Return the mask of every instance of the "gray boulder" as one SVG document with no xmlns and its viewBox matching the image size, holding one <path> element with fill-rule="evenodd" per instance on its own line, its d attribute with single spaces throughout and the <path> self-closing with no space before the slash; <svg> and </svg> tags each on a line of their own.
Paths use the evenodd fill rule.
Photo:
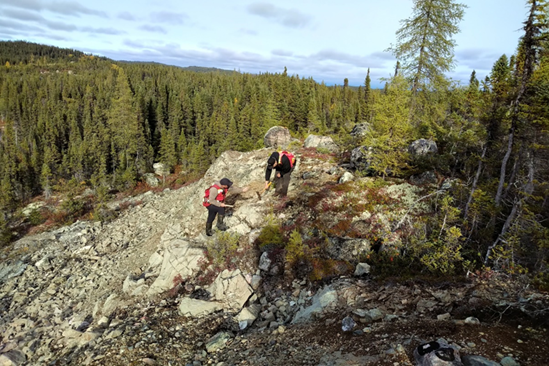
<svg viewBox="0 0 549 366">
<path fill-rule="evenodd" d="M 519 362 L 518 364 L 513 358 L 508 356 L 509 357 L 504 357 L 500 362 L 502 366 L 519 366 Z"/>
<path fill-rule="evenodd" d="M 278 126 L 274 126 L 268 130 L 264 137 L 264 144 L 267 148 L 271 147 L 276 148 L 280 147 L 285 146 L 291 141 L 291 137 L 289 129 L 285 127 Z"/>
<path fill-rule="evenodd" d="M 181 300 L 178 311 L 181 315 L 195 317 L 203 316 L 217 311 L 223 309 L 223 307 L 221 303 L 207 301 L 186 297 Z"/>
<path fill-rule="evenodd" d="M 430 154 L 434 154 L 438 152 L 438 148 L 436 144 L 433 140 L 427 139 L 420 139 L 411 143 L 408 149 L 409 153 L 415 156 L 424 156 Z"/>
<path fill-rule="evenodd" d="M 358 263 L 355 269 L 354 275 L 357 276 L 361 276 L 365 274 L 369 274 L 370 272 L 370 265 L 366 263 Z"/>
<path fill-rule="evenodd" d="M 413 352 L 414 357 L 417 366 L 463 366 L 458 350 L 455 346 L 447 344 L 443 342 L 438 341 L 436 342 L 430 342 L 419 345 Z"/>
<path fill-rule="evenodd" d="M 20 275 L 24 272 L 27 267 L 27 264 L 21 261 L 18 261 L 14 263 L 4 263 L 0 264 L 0 284 L 12 278 Z"/>
<path fill-rule="evenodd" d="M 0 355 L 0 365 L 4 366 L 17 366 L 22 365 L 26 362 L 26 358 L 24 354 L 20 350 L 16 349 L 12 349 L 12 350 L 6 352 Z"/>
<path fill-rule="evenodd" d="M 252 325 L 252 324 L 257 318 L 261 309 L 260 305 L 256 304 L 255 304 L 245 308 L 243 308 L 240 313 L 236 316 L 236 319 L 239 323 L 239 328 L 242 330 Z"/>
<path fill-rule="evenodd" d="M 371 148 L 365 146 L 361 146 L 352 150 L 351 153 L 350 163 L 353 168 L 362 171 L 367 171 L 371 164 L 371 155 L 372 153 Z"/>
<path fill-rule="evenodd" d="M 342 330 L 345 332 L 349 332 L 353 330 L 356 326 L 357 324 L 352 317 L 348 316 L 342 320 Z"/>
<path fill-rule="evenodd" d="M 418 175 L 414 175 L 410 177 L 410 183 L 416 185 L 420 185 L 433 184 L 437 183 L 437 178 L 434 172 L 432 171 L 427 171 Z"/>
<path fill-rule="evenodd" d="M 240 311 L 243 306 L 253 293 L 252 289 L 244 277 L 239 269 L 232 271 L 226 269 L 219 274 L 214 282 L 210 286 L 208 290 L 214 297 L 218 301 L 222 303 L 224 307 L 233 311 Z"/>
<path fill-rule="evenodd" d="M 351 181 L 355 178 L 354 177 L 350 172 L 345 172 L 339 180 L 338 182 L 341 184 Z"/>
<path fill-rule="evenodd" d="M 328 150 L 331 152 L 339 152 L 339 147 L 335 143 L 331 137 L 325 136 L 309 135 L 304 142 L 304 148 L 323 148 Z"/>
<path fill-rule="evenodd" d="M 365 136 L 370 129 L 370 125 L 367 123 L 361 123 L 355 125 L 350 133 L 351 136 L 356 137 L 360 137 Z"/>
<path fill-rule="evenodd" d="M 171 239 L 165 231 L 163 243 L 165 247 L 161 268 L 158 276 L 155 281 L 150 287 L 147 292 L 147 296 L 154 296 L 165 291 L 169 290 L 174 287 L 174 278 L 179 276 L 183 279 L 190 277 L 198 271 L 200 262 L 204 257 L 203 248 L 195 246 L 190 241 L 183 239 Z M 158 255 L 155 253 L 153 255 L 156 259 Z"/>
<path fill-rule="evenodd" d="M 378 321 L 382 320 L 384 316 L 383 312 L 379 309 L 377 308 L 375 308 L 368 311 L 367 310 L 367 315 L 374 321 Z"/>
<path fill-rule="evenodd" d="M 159 181 L 154 174 L 150 173 L 147 173 L 143 175 L 143 178 L 146 184 L 151 187 L 156 187 L 159 185 Z"/>
<path fill-rule="evenodd" d="M 211 338 L 210 339 L 206 344 L 206 349 L 208 353 L 213 353 L 215 352 L 219 349 L 223 348 L 228 341 L 232 338 L 231 334 L 227 332 L 219 332 Z"/>
<path fill-rule="evenodd" d="M 309 307 L 299 310 L 292 321 L 292 324 L 301 323 L 306 322 L 310 320 L 312 316 L 320 314 L 327 308 L 329 308 L 336 304 L 338 299 L 337 291 L 330 286 L 326 286 L 325 288 L 321 290 L 312 298 L 312 303 Z"/>
<path fill-rule="evenodd" d="M 475 355 L 464 355 L 462 358 L 463 365 L 466 366 L 500 366 L 500 364 L 496 362 L 487 359 L 481 356 Z"/>
<path fill-rule="evenodd" d="M 356 260 L 357 255 L 363 254 L 369 252 L 371 249 L 371 245 L 368 239 L 353 238 L 329 237 L 329 245 L 327 245 L 326 250 L 331 257 L 339 260 L 350 261 Z"/>
<path fill-rule="evenodd" d="M 272 262 L 270 258 L 269 257 L 268 252 L 265 252 L 261 255 L 259 263 L 258 268 L 264 271 L 268 271 Z"/>
<path fill-rule="evenodd" d="M 24 208 L 21 213 L 26 217 L 29 217 L 33 211 L 34 211 L 38 210 L 46 205 L 46 203 L 42 201 L 39 201 L 31 203 Z"/>
<path fill-rule="evenodd" d="M 168 175 L 170 172 L 169 168 L 164 164 L 162 163 L 156 163 L 152 165 L 155 172 L 155 174 L 161 176 Z"/>
</svg>

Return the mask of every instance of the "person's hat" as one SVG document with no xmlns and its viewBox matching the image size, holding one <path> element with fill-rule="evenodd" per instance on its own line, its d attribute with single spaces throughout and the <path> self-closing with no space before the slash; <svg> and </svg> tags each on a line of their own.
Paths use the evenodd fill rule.
<svg viewBox="0 0 549 366">
<path fill-rule="evenodd" d="M 224 178 L 222 179 L 221 179 L 220 183 L 221 185 L 225 185 L 229 187 L 229 188 L 233 185 L 233 181 L 232 183 L 228 178 Z"/>
<path fill-rule="evenodd" d="M 272 156 L 268 159 L 268 168 L 271 169 L 272 169 L 274 165 L 276 162 L 276 158 Z"/>
</svg>

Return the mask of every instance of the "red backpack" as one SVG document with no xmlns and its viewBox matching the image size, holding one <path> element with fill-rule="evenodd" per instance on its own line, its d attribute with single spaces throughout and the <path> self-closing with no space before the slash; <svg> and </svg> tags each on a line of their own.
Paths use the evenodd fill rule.
<svg viewBox="0 0 549 366">
<path fill-rule="evenodd" d="M 203 200 L 203 206 L 206 207 L 210 206 L 209 200 L 210 190 L 213 186 L 214 187 L 218 190 L 218 193 L 221 188 L 222 192 L 217 195 L 215 199 L 222 202 L 225 198 L 226 190 L 215 184 L 206 189 L 205 192 Z"/>
<path fill-rule="evenodd" d="M 294 155 L 292 153 L 285 151 L 281 151 L 279 154 L 279 164 L 282 164 L 282 157 L 285 156 L 287 157 L 290 162 L 291 168 L 293 168 L 296 160 Z"/>
</svg>

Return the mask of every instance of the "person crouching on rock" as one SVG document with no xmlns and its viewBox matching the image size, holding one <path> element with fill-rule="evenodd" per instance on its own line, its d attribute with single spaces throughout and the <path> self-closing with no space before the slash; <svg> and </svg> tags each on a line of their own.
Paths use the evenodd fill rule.
<svg viewBox="0 0 549 366">
<path fill-rule="evenodd" d="M 265 174 L 265 190 L 269 187 L 269 183 L 273 167 L 275 170 L 275 176 L 274 180 L 275 186 L 275 194 L 281 197 L 287 196 L 288 189 L 290 182 L 291 173 L 295 167 L 296 160 L 293 154 L 286 151 L 273 152 L 269 158 Z"/>
<path fill-rule="evenodd" d="M 206 224 L 206 236 L 212 236 L 212 225 L 217 214 L 217 222 L 216 227 L 221 231 L 225 231 L 229 228 L 224 224 L 225 210 L 226 204 L 224 203 L 226 196 L 229 191 L 234 194 L 242 193 L 248 191 L 249 187 L 240 188 L 232 185 L 234 184 L 228 178 L 224 178 L 217 182 L 216 182 L 206 189 L 203 204 L 208 210 L 208 216 Z"/>
</svg>

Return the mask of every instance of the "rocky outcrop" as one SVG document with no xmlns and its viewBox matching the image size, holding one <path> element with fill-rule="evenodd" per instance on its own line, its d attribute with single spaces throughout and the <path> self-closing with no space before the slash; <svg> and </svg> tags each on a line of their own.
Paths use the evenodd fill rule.
<svg viewBox="0 0 549 366">
<path fill-rule="evenodd" d="M 410 179 L 410 183 L 416 185 L 436 184 L 437 182 L 437 178 L 436 174 L 432 171 L 427 171 L 420 174 L 411 176 Z"/>
<path fill-rule="evenodd" d="M 293 318 L 292 323 L 293 324 L 306 322 L 310 320 L 312 316 L 317 316 L 327 309 L 333 308 L 337 301 L 338 297 L 337 292 L 331 286 L 327 286 L 316 294 L 312 299 L 312 304 L 305 308 L 302 307 Z"/>
<path fill-rule="evenodd" d="M 207 315 L 223 309 L 222 304 L 216 302 L 194 299 L 186 297 L 182 299 L 179 305 L 179 311 L 182 315 L 192 317 L 198 317 Z"/>
<path fill-rule="evenodd" d="M 165 176 L 169 174 L 170 173 L 170 169 L 165 164 L 161 163 L 156 163 L 154 164 L 153 165 L 154 173 L 157 175 L 161 176 Z"/>
<path fill-rule="evenodd" d="M 334 153 L 339 151 L 339 147 L 335 143 L 331 137 L 325 136 L 309 135 L 304 142 L 304 148 L 318 148 L 325 149 L 329 151 Z"/>
<path fill-rule="evenodd" d="M 351 151 L 350 163 L 352 168 L 361 171 L 368 171 L 371 164 L 371 153 L 372 155 L 371 149 L 365 146 L 361 146 L 356 148 Z"/>
<path fill-rule="evenodd" d="M 46 203 L 42 201 L 38 201 L 29 204 L 24 208 L 23 209 L 21 213 L 26 217 L 29 217 L 31 214 L 33 212 L 37 210 L 38 210 L 46 205 Z"/>
<path fill-rule="evenodd" d="M 329 244 L 327 250 L 331 258 L 352 262 L 360 255 L 364 255 L 368 253 L 371 249 L 370 243 L 368 239 L 357 239 L 345 238 L 333 237 L 329 239 Z"/>
<path fill-rule="evenodd" d="M 270 128 L 267 132 L 264 137 L 264 146 L 267 148 L 275 148 L 284 147 L 288 145 L 292 139 L 288 128 L 279 126 L 275 126 Z"/>
<path fill-rule="evenodd" d="M 159 185 L 159 181 L 153 173 L 147 173 L 143 175 L 143 179 L 148 186 L 152 187 L 156 187 Z"/>
<path fill-rule="evenodd" d="M 341 184 L 349 182 L 353 180 L 354 178 L 354 176 L 349 172 L 345 172 L 341 177 L 338 182 Z"/>
<path fill-rule="evenodd" d="M 355 125 L 350 133 L 351 136 L 356 137 L 362 137 L 366 135 L 370 130 L 371 126 L 367 123 L 361 123 Z"/>
<path fill-rule="evenodd" d="M 227 309 L 236 312 L 240 311 L 252 294 L 253 290 L 243 276 L 240 270 L 237 269 L 232 271 L 226 270 L 222 271 L 217 277 L 215 281 L 211 284 L 207 290 L 212 294 L 214 300 L 221 302 Z"/>
<path fill-rule="evenodd" d="M 431 154 L 435 154 L 439 151 L 435 141 L 426 139 L 419 139 L 414 141 L 410 145 L 408 149 L 409 153 L 415 156 L 423 156 Z"/>
</svg>

